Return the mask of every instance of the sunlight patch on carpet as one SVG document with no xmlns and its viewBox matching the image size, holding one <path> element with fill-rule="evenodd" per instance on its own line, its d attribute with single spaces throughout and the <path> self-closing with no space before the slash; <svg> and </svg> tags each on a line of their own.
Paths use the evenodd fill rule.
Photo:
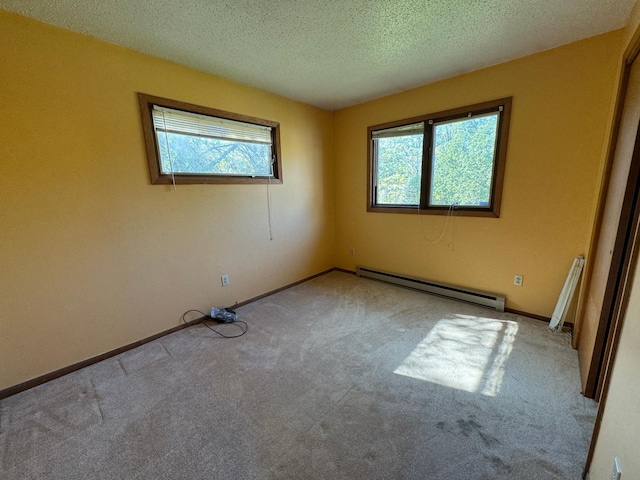
<svg viewBox="0 0 640 480">
<path fill-rule="evenodd" d="M 487 396 L 496 396 L 500 390 L 504 374 L 506 362 L 511 352 L 518 329 L 518 322 L 456 314 L 456 318 L 440 320 L 429 333 L 393 373 L 473 393 L 478 392 Z"/>
</svg>

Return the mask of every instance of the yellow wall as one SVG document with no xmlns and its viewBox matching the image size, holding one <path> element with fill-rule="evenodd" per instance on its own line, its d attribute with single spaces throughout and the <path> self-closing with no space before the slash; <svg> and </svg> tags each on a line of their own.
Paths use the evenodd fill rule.
<svg viewBox="0 0 640 480">
<path fill-rule="evenodd" d="M 176 326 L 183 311 L 242 301 L 335 266 L 350 269 L 363 265 L 506 294 L 509 308 L 550 316 L 573 257 L 587 250 L 610 113 L 622 31 L 611 33 L 332 113 L 194 70 L 0 11 L 0 45 L 2 49 L 0 103 L 0 296 L 0 390 Z M 444 217 L 366 213 L 366 126 L 506 96 L 514 98 L 501 219 L 455 217 L 452 231 L 439 246 L 424 241 L 439 235 Z M 274 241 L 269 240 L 266 185 L 200 185 L 171 187 L 150 185 L 136 94 L 142 92 L 281 122 L 284 184 L 271 186 Z M 523 288 L 512 286 L 515 273 L 525 275 Z M 222 288 L 218 277 L 229 273 L 232 285 Z"/>
<path fill-rule="evenodd" d="M 586 254 L 614 91 L 622 31 L 616 31 L 339 111 L 334 116 L 334 147 L 336 182 L 336 258 L 338 267 L 353 270 L 357 264 L 448 283 L 505 294 L 509 308 L 550 317 L 574 256 Z M 445 220 L 442 216 L 366 213 L 367 159 L 367 126 L 500 98 L 513 95 L 513 109 L 500 218 L 456 217 L 451 230 L 440 244 L 433 245 L 424 240 L 438 238 Z M 513 286 L 514 273 L 524 275 L 524 287 Z M 349 247 L 355 248 L 355 256 L 349 256 Z"/>
<path fill-rule="evenodd" d="M 637 447 L 640 442 L 640 275 L 640 264 L 638 260 L 638 250 L 636 245 L 635 258 L 636 264 L 630 286 L 629 299 L 626 312 L 623 319 L 618 350 L 614 361 L 609 390 L 604 407 L 601 428 L 596 442 L 593 460 L 589 470 L 590 480 L 609 479 L 616 455 L 620 458 L 623 472 L 622 478 L 640 478 L 640 458 L 637 452 Z M 640 30 L 640 0 L 636 2 L 623 36 L 624 45 L 628 46 L 634 37 Z"/>
<path fill-rule="evenodd" d="M 73 33 L 0 11 L 0 113 L 0 349 L 0 385 L 1 389 L 177 326 L 181 313 L 191 308 L 205 309 L 248 299 L 335 266 L 332 153 L 332 113 Z M 271 186 L 274 241 L 269 240 L 266 185 L 202 185 L 170 187 L 150 185 L 136 91 L 277 121 L 281 124 L 284 184 Z M 220 286 L 221 274 L 230 275 L 230 287 Z"/>
</svg>

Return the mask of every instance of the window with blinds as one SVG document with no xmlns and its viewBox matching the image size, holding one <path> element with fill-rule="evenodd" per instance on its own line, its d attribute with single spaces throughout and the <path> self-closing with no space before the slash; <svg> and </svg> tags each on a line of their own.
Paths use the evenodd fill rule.
<svg viewBox="0 0 640 480">
<path fill-rule="evenodd" d="M 139 94 L 151 173 L 152 183 L 275 183 L 281 182 L 281 169 L 279 163 L 279 124 L 274 122 L 142 94 Z"/>
<path fill-rule="evenodd" d="M 375 126 L 368 128 L 369 146 L 369 172 L 368 211 L 396 213 L 422 212 L 432 214 L 480 216 L 499 217 L 511 107 L 511 97 Z"/>
</svg>

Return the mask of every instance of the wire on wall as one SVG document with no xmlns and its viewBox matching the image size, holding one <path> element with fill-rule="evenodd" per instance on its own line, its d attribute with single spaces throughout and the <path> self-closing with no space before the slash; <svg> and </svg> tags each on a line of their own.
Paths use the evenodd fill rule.
<svg viewBox="0 0 640 480">
<path fill-rule="evenodd" d="M 434 245 L 440 243 L 444 237 L 444 236 L 447 231 L 447 228 L 450 222 L 451 224 L 450 235 L 450 239 L 448 245 L 450 247 L 453 240 L 453 220 L 454 210 L 458 203 L 453 203 L 455 204 L 450 205 L 447 212 L 444 224 L 440 233 L 436 239 L 432 240 L 428 238 L 425 233 L 422 218 L 423 216 L 420 211 L 420 209 L 418 206 L 418 214 L 420 225 L 421 232 L 424 240 L 428 243 Z"/>
</svg>

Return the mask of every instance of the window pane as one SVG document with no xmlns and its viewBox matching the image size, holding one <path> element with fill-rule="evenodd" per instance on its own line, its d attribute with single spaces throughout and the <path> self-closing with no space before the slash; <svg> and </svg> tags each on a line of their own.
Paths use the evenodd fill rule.
<svg viewBox="0 0 640 480">
<path fill-rule="evenodd" d="M 432 177 L 429 204 L 433 206 L 447 206 L 455 204 L 462 206 L 489 206 L 496 144 L 496 136 L 499 113 L 492 114 L 448 122 L 434 125 L 433 136 Z"/>
<path fill-rule="evenodd" d="M 172 133 L 158 131 L 157 136 L 161 159 L 161 169 L 163 174 L 177 173 L 190 174 L 247 175 L 254 175 L 267 176 L 272 175 L 271 162 L 271 145 L 255 143 L 248 143 Z M 169 143 L 169 150 L 167 150 L 167 139 Z"/>
<path fill-rule="evenodd" d="M 419 134 L 376 139 L 377 149 L 377 191 L 376 204 L 418 205 L 420 198 L 420 184 L 422 161 L 423 135 Z"/>
</svg>

